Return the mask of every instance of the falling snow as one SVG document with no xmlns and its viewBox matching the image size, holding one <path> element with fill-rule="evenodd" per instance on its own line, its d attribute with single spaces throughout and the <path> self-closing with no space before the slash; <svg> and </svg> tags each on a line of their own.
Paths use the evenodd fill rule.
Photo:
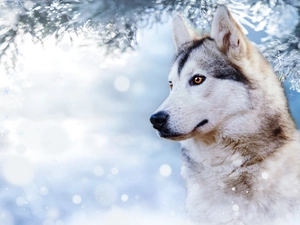
<svg viewBox="0 0 300 225">
<path fill-rule="evenodd" d="M 116 167 L 113 167 L 111 170 L 111 174 L 116 175 L 118 175 L 119 171 L 120 170 Z"/>
<path fill-rule="evenodd" d="M 121 196 L 121 200 L 124 202 L 128 201 L 129 198 L 128 195 L 124 194 Z"/>
<path fill-rule="evenodd" d="M 128 91 L 128 90 L 130 86 L 130 79 L 129 81 L 128 77 L 124 76 L 119 76 L 117 77 L 116 77 L 114 81 L 114 85 L 116 89 L 117 90 L 121 92 L 124 92 Z"/>
<path fill-rule="evenodd" d="M 232 210 L 235 211 L 239 211 L 239 206 L 236 204 L 235 203 L 232 207 Z"/>
<path fill-rule="evenodd" d="M 161 176 L 166 177 L 170 176 L 172 172 L 172 167 L 171 169 L 170 165 L 166 164 L 162 165 L 161 165 L 159 169 L 159 172 Z"/>
<path fill-rule="evenodd" d="M 267 172 L 263 172 L 261 175 L 264 180 L 265 178 L 265 180 L 269 178 L 269 174 Z"/>
<path fill-rule="evenodd" d="M 96 176 L 102 176 L 104 174 L 104 170 L 102 166 L 98 166 L 94 167 L 93 171 Z"/>
<path fill-rule="evenodd" d="M 47 195 L 49 192 L 48 188 L 44 186 L 43 185 L 40 189 L 40 194 L 43 195 Z"/>
<path fill-rule="evenodd" d="M 82 199 L 80 195 L 74 195 L 72 198 L 72 202 L 75 204 L 80 204 L 82 201 Z"/>
</svg>

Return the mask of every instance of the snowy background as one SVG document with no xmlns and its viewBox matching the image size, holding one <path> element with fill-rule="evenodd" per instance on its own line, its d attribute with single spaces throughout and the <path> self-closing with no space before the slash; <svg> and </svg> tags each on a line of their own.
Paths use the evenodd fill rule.
<svg viewBox="0 0 300 225">
<path fill-rule="evenodd" d="M 181 160 L 179 143 L 159 139 L 149 122 L 150 115 L 169 93 L 167 77 L 174 52 L 171 31 L 171 25 L 170 21 L 150 28 L 138 30 L 138 50 L 124 54 L 117 59 L 104 56 L 103 52 L 94 46 L 76 47 L 85 42 L 84 37 L 79 35 L 75 41 L 78 45 L 73 45 L 64 40 L 57 44 L 54 38 L 49 38 L 42 44 L 34 44 L 27 38 L 19 49 L 20 55 L 15 71 L 7 75 L 5 69 L 1 68 L 0 77 L 0 225 L 84 225 L 93 224 L 110 225 L 123 224 L 127 225 L 186 224 L 185 220 L 184 201 L 185 197 L 184 182 L 180 175 Z M 290 84 L 287 80 L 284 84 L 292 113 L 299 129 L 300 125 L 300 93 L 289 89 Z M 265 33 L 252 31 L 248 26 L 249 39 L 259 44 Z"/>
</svg>

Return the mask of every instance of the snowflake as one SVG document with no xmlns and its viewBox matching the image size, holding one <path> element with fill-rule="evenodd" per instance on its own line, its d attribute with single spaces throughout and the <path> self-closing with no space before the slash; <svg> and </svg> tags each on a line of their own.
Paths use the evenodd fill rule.
<svg viewBox="0 0 300 225">
<path fill-rule="evenodd" d="M 4 88 L 4 90 L 2 92 L 3 95 L 8 95 L 10 90 L 10 89 L 11 88 L 8 87 Z"/>
<path fill-rule="evenodd" d="M 60 2 L 56 0 L 52 2 L 51 7 L 56 8 L 56 9 L 60 7 Z"/>
<path fill-rule="evenodd" d="M 24 132 L 21 130 L 17 130 L 16 133 L 16 135 L 20 137 L 20 138 L 24 136 Z"/>
</svg>

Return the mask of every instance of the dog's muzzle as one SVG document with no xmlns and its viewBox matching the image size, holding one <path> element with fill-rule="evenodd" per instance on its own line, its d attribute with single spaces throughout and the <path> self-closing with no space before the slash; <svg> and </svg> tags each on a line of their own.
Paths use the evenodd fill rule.
<svg viewBox="0 0 300 225">
<path fill-rule="evenodd" d="M 169 116 L 167 112 L 163 111 L 160 111 L 154 114 L 150 117 L 150 121 L 153 125 L 154 128 L 158 130 L 161 130 L 166 123 Z"/>
<path fill-rule="evenodd" d="M 159 111 L 151 116 L 150 118 L 150 122 L 152 123 L 154 129 L 156 129 L 160 137 L 175 140 L 183 140 L 190 137 L 196 129 L 203 126 L 208 123 L 208 119 L 205 119 L 196 125 L 194 129 L 187 133 L 179 133 L 171 129 L 168 124 L 169 124 L 170 115 L 169 115 L 167 111 Z"/>
</svg>

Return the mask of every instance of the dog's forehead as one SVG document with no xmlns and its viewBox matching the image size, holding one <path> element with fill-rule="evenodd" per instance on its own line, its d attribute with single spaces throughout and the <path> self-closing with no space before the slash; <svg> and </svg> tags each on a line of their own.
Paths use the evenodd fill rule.
<svg viewBox="0 0 300 225">
<path fill-rule="evenodd" d="M 229 61 L 226 55 L 219 50 L 214 40 L 209 37 L 205 37 L 205 38 L 188 43 L 182 46 L 174 58 L 172 67 L 171 72 L 169 78 L 170 80 L 178 78 L 185 75 L 193 75 L 193 72 L 201 70 L 215 78 L 224 79 L 228 79 L 244 83 L 245 84 L 249 84 L 249 81 L 246 75 L 242 72 L 240 68 Z"/>
<path fill-rule="evenodd" d="M 183 44 L 179 49 L 175 55 L 173 59 L 173 61 L 171 69 L 169 76 L 169 80 L 175 80 L 180 77 L 181 74 L 183 69 L 185 68 L 186 64 L 190 64 L 194 62 L 194 63 L 198 61 L 199 60 L 195 59 L 201 57 L 203 51 L 204 43 L 206 38 L 202 38 L 204 39 L 196 40 Z M 189 68 L 191 69 L 190 65 Z M 197 65 L 194 66 L 197 67 Z"/>
<path fill-rule="evenodd" d="M 203 56 L 205 57 L 204 53 L 206 48 L 207 48 L 208 42 L 214 41 L 213 40 L 213 39 L 209 37 L 205 37 L 205 38 L 200 39 L 189 42 L 182 45 L 178 52 L 176 54 L 173 60 L 173 66 L 176 66 L 178 75 L 180 76 L 181 73 L 187 62 L 199 58 Z M 195 53 L 196 51 L 196 55 Z"/>
</svg>

